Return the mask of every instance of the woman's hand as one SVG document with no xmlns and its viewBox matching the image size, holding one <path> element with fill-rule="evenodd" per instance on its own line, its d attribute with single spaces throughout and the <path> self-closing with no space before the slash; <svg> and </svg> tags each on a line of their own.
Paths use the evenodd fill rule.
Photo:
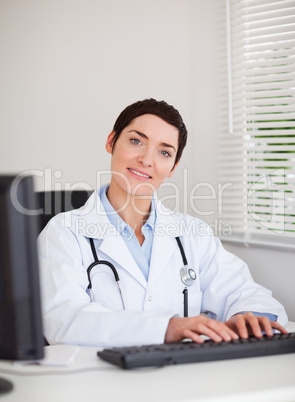
<svg viewBox="0 0 295 402">
<path fill-rule="evenodd" d="M 235 331 L 233 331 L 230 327 L 221 322 L 202 316 L 196 316 L 198 317 L 171 318 L 168 325 L 165 337 L 165 343 L 169 343 L 178 342 L 186 338 L 190 338 L 194 342 L 199 343 L 203 343 L 204 339 L 199 335 L 205 335 L 212 339 L 214 342 L 228 341 L 239 338 Z"/>
<path fill-rule="evenodd" d="M 273 336 L 273 328 L 279 330 L 282 334 L 287 334 L 288 332 L 287 330 L 275 321 L 271 321 L 266 317 L 260 317 L 256 316 L 251 312 L 245 312 L 247 313 L 237 314 L 231 317 L 225 324 L 242 338 L 248 338 L 249 335 L 253 335 L 256 337 L 263 337 L 262 331 L 264 331 L 267 336 Z"/>
</svg>

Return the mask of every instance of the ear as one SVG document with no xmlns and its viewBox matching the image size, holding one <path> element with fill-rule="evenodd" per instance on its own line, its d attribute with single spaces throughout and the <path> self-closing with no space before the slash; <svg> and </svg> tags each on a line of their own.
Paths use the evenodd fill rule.
<svg viewBox="0 0 295 402">
<path fill-rule="evenodd" d="M 107 152 L 111 154 L 112 154 L 113 146 L 112 147 L 113 142 L 113 138 L 115 134 L 115 132 L 113 131 L 108 135 L 106 145 L 105 147 Z"/>
<path fill-rule="evenodd" d="M 172 177 L 177 166 L 179 162 L 177 162 L 173 168 L 169 173 L 167 177 Z"/>
</svg>

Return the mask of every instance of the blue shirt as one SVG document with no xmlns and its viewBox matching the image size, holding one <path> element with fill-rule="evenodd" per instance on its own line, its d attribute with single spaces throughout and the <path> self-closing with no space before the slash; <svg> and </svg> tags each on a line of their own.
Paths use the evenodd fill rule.
<svg viewBox="0 0 295 402">
<path fill-rule="evenodd" d="M 252 312 L 255 316 L 260 317 L 265 317 L 269 318 L 270 321 L 277 321 L 277 315 L 272 314 L 270 313 L 266 313 Z M 246 311 L 241 311 L 243 312 L 239 312 L 242 314 L 246 313 Z M 264 331 L 263 332 L 264 334 Z"/>
<path fill-rule="evenodd" d="M 142 227 L 142 233 L 145 238 L 141 247 L 139 243 L 134 231 L 117 213 L 109 201 L 106 194 L 110 185 L 106 185 L 101 188 L 100 194 L 100 198 L 109 220 L 120 234 L 139 268 L 143 274 L 146 280 L 148 280 L 150 263 L 153 241 L 153 231 L 155 226 L 156 214 L 154 203 L 154 199 L 152 199 L 151 206 L 151 211 L 148 219 Z"/>
</svg>

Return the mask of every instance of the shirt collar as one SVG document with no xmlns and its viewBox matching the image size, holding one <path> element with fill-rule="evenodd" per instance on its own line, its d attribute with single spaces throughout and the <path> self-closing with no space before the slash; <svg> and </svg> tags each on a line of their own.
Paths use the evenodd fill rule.
<svg viewBox="0 0 295 402">
<path fill-rule="evenodd" d="M 130 232 L 130 230 L 133 230 L 118 214 L 114 209 L 108 199 L 106 194 L 110 184 L 106 184 L 101 187 L 99 195 L 104 208 L 107 215 L 110 221 L 120 234 L 126 229 Z M 151 203 L 151 211 L 149 215 L 148 219 L 142 228 L 146 227 L 153 231 L 156 221 L 156 210 L 155 205 L 154 194 Z"/>
</svg>

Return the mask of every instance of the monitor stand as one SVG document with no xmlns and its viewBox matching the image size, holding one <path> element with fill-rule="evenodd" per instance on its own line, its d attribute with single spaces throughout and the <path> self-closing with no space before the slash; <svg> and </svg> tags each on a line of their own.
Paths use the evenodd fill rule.
<svg viewBox="0 0 295 402">
<path fill-rule="evenodd" d="M 10 391 L 13 389 L 13 384 L 9 381 L 2 378 L 0 378 L 0 395 Z"/>
</svg>

